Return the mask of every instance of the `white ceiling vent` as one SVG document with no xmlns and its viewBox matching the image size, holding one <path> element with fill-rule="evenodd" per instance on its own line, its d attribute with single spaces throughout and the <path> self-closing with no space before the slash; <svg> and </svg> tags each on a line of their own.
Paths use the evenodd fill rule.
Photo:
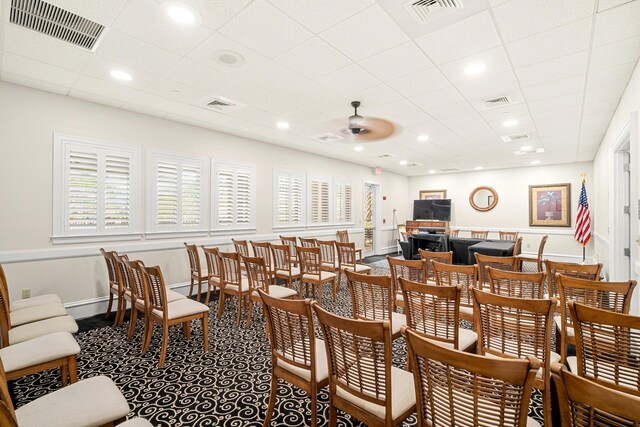
<svg viewBox="0 0 640 427">
<path fill-rule="evenodd" d="M 333 142 L 338 141 L 343 139 L 343 137 L 333 133 L 322 133 L 324 134 L 317 135 L 311 138 L 322 142 Z"/>
<path fill-rule="evenodd" d="M 462 0 L 411 0 L 405 4 L 405 7 L 416 21 L 420 24 L 424 24 L 434 19 L 439 18 L 447 14 L 454 12 L 463 8 Z"/>
<path fill-rule="evenodd" d="M 205 103 L 205 108 L 221 113 L 227 113 L 232 112 L 244 107 L 244 105 L 226 98 L 215 96 Z"/>
<path fill-rule="evenodd" d="M 440 170 L 443 172 L 453 172 L 460 171 L 460 169 L 456 168 L 444 168 Z"/>
<path fill-rule="evenodd" d="M 93 50 L 104 30 L 104 26 L 58 7 L 40 0 L 11 0 L 10 22 L 23 27 L 72 44 L 88 50 Z"/>
<path fill-rule="evenodd" d="M 491 98 L 493 99 L 488 99 L 483 101 L 484 106 L 488 109 L 491 108 L 500 107 L 511 104 L 512 100 L 509 96 L 500 96 L 502 97 Z"/>
<path fill-rule="evenodd" d="M 515 142 L 529 139 L 531 138 L 531 134 L 516 134 L 518 135 L 501 136 L 502 140 L 505 142 Z"/>
<path fill-rule="evenodd" d="M 396 155 L 392 154 L 379 154 L 381 155 L 376 155 L 374 156 L 380 159 L 387 159 L 397 157 Z"/>
<path fill-rule="evenodd" d="M 422 164 L 421 163 L 411 162 L 413 163 L 409 163 L 405 166 L 409 167 L 413 167 L 422 166 Z"/>
</svg>

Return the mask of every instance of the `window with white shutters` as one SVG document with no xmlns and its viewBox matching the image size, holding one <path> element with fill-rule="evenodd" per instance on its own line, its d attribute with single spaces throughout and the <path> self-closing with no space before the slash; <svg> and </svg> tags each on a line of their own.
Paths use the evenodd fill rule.
<svg viewBox="0 0 640 427">
<path fill-rule="evenodd" d="M 190 232 L 207 231 L 206 216 L 208 189 L 208 172 L 209 158 L 205 156 L 191 155 L 150 151 L 148 158 L 148 184 L 147 209 L 148 217 L 147 221 L 150 232 Z"/>
<path fill-rule="evenodd" d="M 213 186 L 214 190 L 213 197 L 213 225 L 216 230 L 250 230 L 255 229 L 255 213 L 256 205 L 255 186 L 255 165 L 223 161 L 214 161 Z"/>
<path fill-rule="evenodd" d="M 340 224 L 349 224 L 353 223 L 352 210 L 352 186 L 350 183 L 342 182 L 335 182 L 335 223 Z"/>
<path fill-rule="evenodd" d="M 273 186 L 274 202 L 274 227 L 304 227 L 306 223 L 304 208 L 304 196 L 305 174 L 283 170 L 274 169 L 274 181 Z"/>
<path fill-rule="evenodd" d="M 53 242 L 59 242 L 71 237 L 92 239 L 92 237 L 111 235 L 136 238 L 140 236 L 139 180 L 140 166 L 140 147 L 130 146 L 66 135 L 54 134 L 54 201 Z"/>
<path fill-rule="evenodd" d="M 331 178 L 309 177 L 308 187 L 309 207 L 309 218 L 308 225 L 312 226 L 319 225 L 327 225 L 331 224 Z"/>
</svg>

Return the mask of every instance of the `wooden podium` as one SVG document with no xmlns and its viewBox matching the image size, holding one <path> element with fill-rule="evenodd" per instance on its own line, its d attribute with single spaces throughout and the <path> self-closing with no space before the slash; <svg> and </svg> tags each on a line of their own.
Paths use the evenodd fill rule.
<svg viewBox="0 0 640 427">
<path fill-rule="evenodd" d="M 445 229 L 444 232 L 448 233 L 449 229 L 449 221 L 421 220 L 407 220 L 406 223 L 406 231 L 408 235 L 418 232 L 420 228 L 441 228 Z"/>
</svg>

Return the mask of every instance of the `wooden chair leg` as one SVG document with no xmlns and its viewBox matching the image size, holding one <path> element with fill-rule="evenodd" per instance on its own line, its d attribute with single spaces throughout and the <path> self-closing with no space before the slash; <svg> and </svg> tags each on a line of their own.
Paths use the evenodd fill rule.
<svg viewBox="0 0 640 427">
<path fill-rule="evenodd" d="M 64 387 L 68 385 L 68 366 L 65 364 L 63 364 L 60 368 L 61 374 L 61 378 L 62 386 Z"/>
<path fill-rule="evenodd" d="M 278 380 L 276 376 L 272 373 L 272 377 L 270 394 L 268 407 L 264 422 L 263 427 L 267 427 L 271 425 L 271 420 L 274 409 L 277 396 L 277 392 Z"/>
<path fill-rule="evenodd" d="M 115 319 L 114 320 L 114 326 L 118 326 L 122 323 L 121 319 L 124 315 L 123 316 L 124 310 L 123 306 L 124 298 L 121 296 L 119 296 L 117 302 Z"/>
<path fill-rule="evenodd" d="M 198 292 L 197 296 L 196 301 L 200 302 L 202 289 L 202 281 L 200 280 L 198 280 Z"/>
<path fill-rule="evenodd" d="M 205 305 L 208 305 L 210 300 L 210 295 L 211 287 L 208 283 L 207 286 L 207 291 L 205 301 Z"/>
<path fill-rule="evenodd" d="M 166 356 L 167 347 L 168 343 L 168 326 L 165 319 L 165 323 L 163 325 L 163 330 L 162 341 L 160 358 L 158 366 L 158 368 L 162 368 L 163 367 Z"/>
<path fill-rule="evenodd" d="M 67 358 L 68 371 L 69 375 L 69 382 L 72 384 L 76 382 L 77 382 L 77 357 L 76 355 L 72 355 Z"/>
<path fill-rule="evenodd" d="M 111 313 L 112 306 L 114 298 L 114 296 L 113 291 L 112 293 L 110 288 L 109 296 L 109 300 L 108 305 L 104 318 L 107 319 L 108 319 Z"/>
<path fill-rule="evenodd" d="M 153 329 L 154 323 L 150 316 L 147 316 L 146 319 L 148 319 L 147 322 L 145 329 L 145 337 L 142 348 L 142 354 L 146 353 L 150 345 L 150 343 L 153 333 Z"/>
<path fill-rule="evenodd" d="M 208 332 L 208 312 L 204 312 L 201 321 L 202 325 L 203 337 L 203 348 L 205 353 L 208 352 L 208 345 L 209 341 Z"/>
<path fill-rule="evenodd" d="M 335 302 L 337 301 L 337 292 L 338 290 L 337 281 L 335 277 L 332 281 L 333 299 L 334 303 Z"/>
<path fill-rule="evenodd" d="M 221 291 L 220 294 L 220 296 L 218 304 L 218 320 L 220 320 L 222 316 L 226 294 L 225 293 Z"/>
<path fill-rule="evenodd" d="M 245 329 L 249 328 L 250 327 L 251 319 L 254 303 L 254 302 L 250 300 L 249 303 L 249 305 L 247 317 L 245 324 Z"/>
<path fill-rule="evenodd" d="M 313 383 L 311 387 L 311 427 L 316 427 L 317 421 L 317 384 Z"/>
<path fill-rule="evenodd" d="M 552 425 L 551 410 L 551 391 L 550 384 L 545 384 L 545 390 L 542 390 L 543 405 L 543 409 L 544 425 Z"/>
<path fill-rule="evenodd" d="M 133 335 L 134 334 L 137 320 L 137 315 L 138 311 L 135 307 L 135 304 L 132 304 L 130 320 L 130 322 L 128 330 L 127 337 L 129 340 L 132 339 Z"/>
<path fill-rule="evenodd" d="M 329 425 L 331 427 L 336 427 L 337 425 L 337 410 L 335 406 L 334 406 L 332 402 L 330 402 L 330 406 Z"/>
<path fill-rule="evenodd" d="M 187 322 L 183 322 L 182 327 L 183 331 L 183 335 L 186 340 L 190 339 L 191 335 L 190 330 L 191 332 L 190 325 L 191 321 L 185 321 Z"/>
<path fill-rule="evenodd" d="M 193 289 L 194 285 L 194 279 L 192 275 L 190 279 L 189 297 L 190 298 L 192 298 Z"/>
<path fill-rule="evenodd" d="M 318 302 L 321 306 L 322 305 L 323 291 L 323 284 L 321 283 L 317 286 L 319 287 Z M 315 284 L 314 286 L 314 290 L 313 291 L 315 296 Z"/>
<path fill-rule="evenodd" d="M 240 327 L 241 318 L 243 302 L 243 297 L 239 295 L 237 297 L 238 302 L 237 307 L 237 327 Z"/>
</svg>

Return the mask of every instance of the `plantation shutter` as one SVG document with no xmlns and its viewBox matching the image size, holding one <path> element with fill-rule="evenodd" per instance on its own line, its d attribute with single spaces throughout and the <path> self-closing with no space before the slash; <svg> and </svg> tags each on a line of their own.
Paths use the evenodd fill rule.
<svg viewBox="0 0 640 427">
<path fill-rule="evenodd" d="M 328 180 L 319 178 L 311 178 L 309 187 L 310 207 L 310 224 L 314 225 L 329 224 L 330 222 L 330 184 Z"/>
<path fill-rule="evenodd" d="M 274 185 L 275 189 L 274 196 L 274 204 L 276 209 L 275 216 L 275 226 L 304 226 L 303 190 L 304 180 L 304 175 L 299 173 L 284 171 L 274 170 Z"/>
<path fill-rule="evenodd" d="M 157 161 L 156 184 L 156 224 L 160 227 L 177 227 L 178 223 L 178 202 L 179 198 L 178 187 L 178 166 L 175 162 L 161 161 Z"/>
<path fill-rule="evenodd" d="M 99 156 L 97 152 L 82 152 L 78 150 L 70 150 L 67 156 L 68 161 L 67 166 L 68 172 L 67 195 L 67 217 L 66 224 L 69 231 L 88 231 L 97 232 L 98 226 L 98 186 Z"/>
<path fill-rule="evenodd" d="M 181 186 L 182 190 L 181 199 L 182 226 L 186 228 L 201 227 L 203 217 L 202 212 L 202 168 L 197 165 L 184 164 L 182 168 L 182 175 Z"/>
<path fill-rule="evenodd" d="M 352 214 L 352 188 L 351 184 L 343 183 L 336 183 L 336 223 L 350 223 L 353 221 Z"/>
<path fill-rule="evenodd" d="M 214 206 L 215 224 L 216 228 L 229 229 L 246 229 L 255 228 L 255 195 L 255 168 L 249 165 L 243 165 L 225 162 L 216 162 L 215 171 L 215 195 Z"/>
</svg>

